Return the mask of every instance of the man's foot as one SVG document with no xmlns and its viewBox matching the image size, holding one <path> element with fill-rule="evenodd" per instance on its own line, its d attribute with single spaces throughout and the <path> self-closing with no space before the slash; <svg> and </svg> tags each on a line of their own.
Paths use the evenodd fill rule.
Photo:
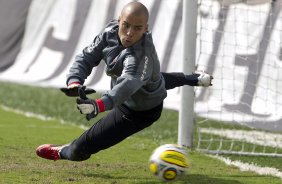
<svg viewBox="0 0 282 184">
<path fill-rule="evenodd" d="M 44 145 L 40 145 L 36 150 L 36 154 L 40 157 L 47 159 L 56 161 L 57 160 L 61 159 L 59 151 L 60 151 L 61 146 L 49 144 L 42 144 Z"/>
</svg>

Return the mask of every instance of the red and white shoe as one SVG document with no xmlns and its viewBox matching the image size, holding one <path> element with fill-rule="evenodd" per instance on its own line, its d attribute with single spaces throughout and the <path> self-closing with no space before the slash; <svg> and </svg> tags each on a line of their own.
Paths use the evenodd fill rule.
<svg viewBox="0 0 282 184">
<path fill-rule="evenodd" d="M 61 146 L 49 144 L 42 144 L 44 145 L 40 145 L 36 150 L 36 154 L 40 157 L 47 159 L 56 161 L 57 160 L 61 159 L 59 151 L 60 151 Z"/>
</svg>

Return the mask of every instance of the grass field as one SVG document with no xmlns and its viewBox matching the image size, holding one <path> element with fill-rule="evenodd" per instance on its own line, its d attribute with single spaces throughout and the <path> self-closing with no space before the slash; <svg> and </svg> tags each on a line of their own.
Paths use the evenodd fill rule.
<svg viewBox="0 0 282 184">
<path fill-rule="evenodd" d="M 65 97 L 59 90 L 50 88 L 43 88 L 5 83 L 1 82 L 0 117 L 1 117 L 0 130 L 0 183 L 6 184 L 23 183 L 42 183 L 46 184 L 61 183 L 79 183 L 122 184 L 132 183 L 143 184 L 153 184 L 162 183 L 158 179 L 151 175 L 148 169 L 148 159 L 153 150 L 159 145 L 167 143 L 176 143 L 177 139 L 177 113 L 173 111 L 165 110 L 159 121 L 143 131 L 128 138 L 121 143 L 109 149 L 100 152 L 92 156 L 89 160 L 81 162 L 59 161 L 51 161 L 42 159 L 36 156 L 35 151 L 36 147 L 41 144 L 48 143 L 62 144 L 68 142 L 80 135 L 84 131 L 78 126 L 82 125 L 87 127 L 96 121 L 87 122 L 81 114 L 76 110 L 74 98 Z M 222 162 L 216 159 L 190 149 L 189 156 L 189 167 L 188 174 L 179 181 L 174 183 L 182 183 L 201 184 L 205 183 L 212 184 L 263 184 L 267 183 L 280 184 L 282 180 L 278 178 L 265 175 L 261 175 L 251 172 L 241 172 L 238 168 L 226 165 Z M 245 162 L 252 163 L 262 166 L 274 167 L 282 170 L 282 158 L 249 157 L 229 156 L 233 160 L 241 160 Z M 15 109 L 24 112 L 30 112 L 52 118 L 45 120 L 36 117 L 30 117 L 14 111 Z M 11 108 L 7 110 L 2 106 Z"/>
</svg>

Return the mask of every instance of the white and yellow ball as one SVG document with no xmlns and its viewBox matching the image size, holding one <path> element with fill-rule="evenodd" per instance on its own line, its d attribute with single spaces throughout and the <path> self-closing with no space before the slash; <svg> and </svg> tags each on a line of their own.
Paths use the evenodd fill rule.
<svg viewBox="0 0 282 184">
<path fill-rule="evenodd" d="M 152 154 L 149 160 L 149 168 L 152 173 L 159 178 L 164 181 L 174 181 L 178 179 L 182 176 L 187 172 L 188 164 L 187 152 L 185 148 L 179 146 L 174 144 L 165 144 L 155 149 Z"/>
</svg>

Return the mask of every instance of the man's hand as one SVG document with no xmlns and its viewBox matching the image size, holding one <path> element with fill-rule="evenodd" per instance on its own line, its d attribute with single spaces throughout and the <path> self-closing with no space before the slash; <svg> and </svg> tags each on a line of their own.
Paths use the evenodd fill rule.
<svg viewBox="0 0 282 184">
<path fill-rule="evenodd" d="M 192 75 L 197 75 L 198 83 L 197 82 L 198 86 L 200 86 L 207 87 L 212 86 L 212 82 L 213 76 L 209 75 L 209 74 L 203 71 L 196 71 L 192 73 L 194 74 Z"/>
<path fill-rule="evenodd" d="M 81 84 L 77 83 L 72 83 L 74 84 L 70 84 L 68 87 L 60 88 L 61 91 L 66 95 L 70 97 L 77 97 L 79 96 L 78 91 L 79 88 L 83 88 L 81 89 L 83 90 L 85 94 L 91 94 L 96 92 L 95 90 L 90 88 L 86 88 L 86 86 L 82 86 Z"/>
<path fill-rule="evenodd" d="M 94 118 L 98 115 L 99 111 L 99 109 L 98 105 L 96 101 L 88 98 L 87 97 L 83 88 L 78 88 L 79 98 L 77 98 L 77 107 L 81 114 L 86 114 L 86 118 L 88 121 L 93 118 Z"/>
</svg>

